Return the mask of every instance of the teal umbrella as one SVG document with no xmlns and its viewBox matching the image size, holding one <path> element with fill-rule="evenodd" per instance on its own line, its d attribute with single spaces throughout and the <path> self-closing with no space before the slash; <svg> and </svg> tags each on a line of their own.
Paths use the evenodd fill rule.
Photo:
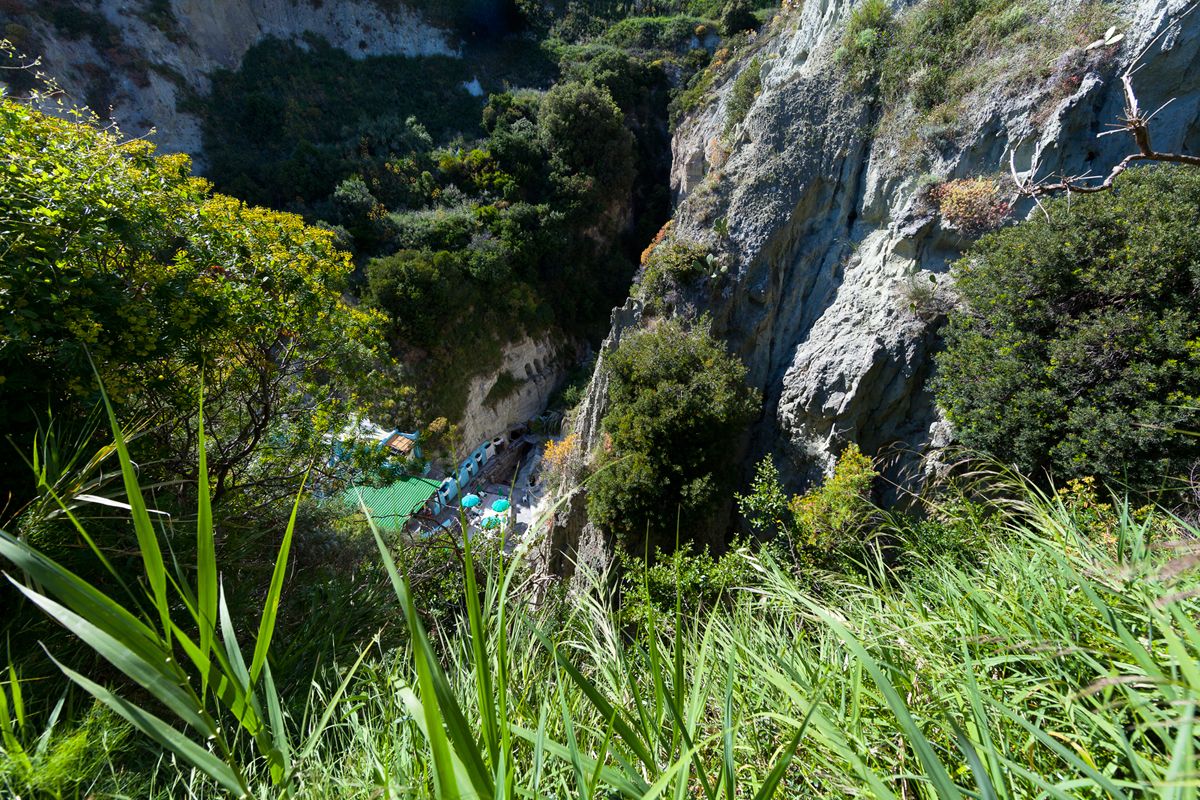
<svg viewBox="0 0 1200 800">
<path fill-rule="evenodd" d="M 461 506 L 465 508 L 472 508 L 479 505 L 481 502 L 481 498 L 477 495 L 473 494 L 469 494 L 464 496 L 461 502 Z"/>
<path fill-rule="evenodd" d="M 511 506 L 510 502 L 506 499 L 501 498 L 494 502 L 491 507 L 494 512 L 506 512 Z"/>
</svg>

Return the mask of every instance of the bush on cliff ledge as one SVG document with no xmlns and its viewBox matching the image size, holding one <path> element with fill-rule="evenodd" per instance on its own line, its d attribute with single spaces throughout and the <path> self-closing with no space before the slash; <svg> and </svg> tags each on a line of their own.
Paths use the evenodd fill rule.
<svg viewBox="0 0 1200 800">
<path fill-rule="evenodd" d="M 608 360 L 610 408 L 602 423 L 607 439 L 605 465 L 595 477 L 589 501 L 589 518 L 616 534 L 631 553 L 642 554 L 645 545 L 641 537 L 650 531 L 650 552 L 674 550 L 677 512 L 682 514 L 680 529 L 685 537 L 692 531 L 704 528 L 714 504 L 727 490 L 738 438 L 755 411 L 753 393 L 745 384 L 746 367 L 728 353 L 700 326 L 687 329 L 679 320 L 667 320 L 655 328 L 627 336 Z"/>
<path fill-rule="evenodd" d="M 1038 214 L 1027 222 L 984 237 L 953 270 L 965 307 L 951 316 L 936 383 L 938 395 L 963 443 L 1014 463 L 1031 474 L 1050 469 L 1059 479 L 1089 475 L 1148 489 L 1164 475 L 1181 475 L 1200 459 L 1200 333 L 1200 170 L 1185 168 L 1147 168 L 1125 174 L 1114 191 L 1045 203 L 1050 219 Z"/>
</svg>

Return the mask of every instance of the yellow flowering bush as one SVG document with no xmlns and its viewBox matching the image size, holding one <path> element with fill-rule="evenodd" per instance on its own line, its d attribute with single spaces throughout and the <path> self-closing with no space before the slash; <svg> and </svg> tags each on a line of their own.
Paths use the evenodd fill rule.
<svg viewBox="0 0 1200 800">
<path fill-rule="evenodd" d="M 214 444 L 209 467 L 218 493 L 277 470 L 294 476 L 293 463 L 308 459 L 331 429 L 344 425 L 346 414 L 330 410 L 354 404 L 377 354 L 379 316 L 342 301 L 352 266 L 348 255 L 335 249 L 331 233 L 307 226 L 300 217 L 249 206 L 233 198 L 211 193 L 208 183 L 190 175 L 190 160 L 181 154 L 158 157 L 145 141 L 122 142 L 116 132 L 44 114 L 25 104 L 0 97 L 0 375 L 0 439 L 10 438 L 22 451 L 30 445 L 42 415 L 48 411 L 63 419 L 85 415 L 99 396 L 94 366 L 112 400 L 126 407 L 124 418 L 148 418 L 157 427 L 145 443 L 168 472 L 195 463 L 194 417 L 202 379 L 205 386 L 207 426 Z M 5 458 L 0 483 L 8 487 L 30 482 L 18 459 Z"/>
</svg>

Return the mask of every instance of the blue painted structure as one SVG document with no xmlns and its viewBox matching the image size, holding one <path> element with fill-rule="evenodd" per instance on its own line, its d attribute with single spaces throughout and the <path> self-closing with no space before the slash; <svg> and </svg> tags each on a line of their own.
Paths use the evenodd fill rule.
<svg viewBox="0 0 1200 800">
<path fill-rule="evenodd" d="M 457 498 L 462 490 L 466 486 L 479 475 L 483 467 L 497 451 L 493 440 L 489 440 L 481 444 L 464 459 L 456 468 L 455 472 L 444 478 L 437 491 L 433 509 L 434 514 L 439 513 Z"/>
</svg>

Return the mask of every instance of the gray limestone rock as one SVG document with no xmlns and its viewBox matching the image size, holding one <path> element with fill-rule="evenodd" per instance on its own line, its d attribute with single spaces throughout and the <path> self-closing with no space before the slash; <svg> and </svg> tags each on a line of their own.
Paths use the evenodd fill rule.
<svg viewBox="0 0 1200 800">
<path fill-rule="evenodd" d="M 355 58 L 377 55 L 459 55 L 458 45 L 447 32 L 433 26 L 402 4 L 389 9 L 371 0 L 220 0 L 171 0 L 170 7 L 176 30 L 167 32 L 146 20 L 138 0 L 70 0 L 86 11 L 100 14 L 117 33 L 124 63 L 145 66 L 135 72 L 108 61 L 108 55 L 98 52 L 88 39 L 70 39 L 40 18 L 28 13 L 21 20 L 41 44 L 42 71 L 55 78 L 71 102 L 82 103 L 91 78 L 99 70 L 113 84 L 111 116 L 126 136 L 147 136 L 165 152 L 184 152 L 203 165 L 200 119 L 177 105 L 190 92 L 208 92 L 210 76 L 218 69 L 236 69 L 250 47 L 271 37 L 304 44 L 305 35 L 318 35 Z M 110 109 L 95 109 L 103 117 Z"/>
<path fill-rule="evenodd" d="M 851 441 L 882 457 L 888 478 L 912 487 L 926 470 L 921 455 L 948 442 L 948 431 L 926 386 L 939 340 L 936 321 L 912 311 L 909 286 L 946 272 L 973 237 L 939 219 L 924 190 L 932 182 L 1006 172 L 1012 150 L 1022 170 L 1036 157 L 1042 174 L 1104 172 L 1133 148 L 1122 134 L 1097 138 L 1123 110 L 1119 74 L 1140 55 L 1135 84 L 1144 109 L 1152 110 L 1174 97 L 1151 127 L 1158 149 L 1200 152 L 1200 12 L 1178 20 L 1187 0 L 1121 0 L 1117 28 L 1127 35 L 1118 50 L 1085 52 L 1076 46 L 1054 65 L 1049 78 L 1018 87 L 997 78 L 969 95 L 957 124 L 914 159 L 903 110 L 884 119 L 863 92 L 849 90 L 834 56 L 852 3 L 847 0 L 808 0 L 801 11 L 776 22 L 754 47 L 762 63 L 763 87 L 742 124 L 722 146 L 725 106 L 733 75 L 715 89 L 712 102 L 678 125 L 673 138 L 672 187 L 678 200 L 674 231 L 723 252 L 733 266 L 727 279 L 696 289 L 690 311 L 711 314 L 714 330 L 748 365 L 750 382 L 764 393 L 763 412 L 750 434 L 747 475 L 759 457 L 772 454 L 793 489 L 799 490 L 828 471 L 842 448 Z M 1041 24 L 1057 24 L 1075 5 L 1063 0 Z M 588 408 L 603 407 L 603 378 L 593 384 Z M 1015 205 L 1014 220 L 1036 210 L 1026 200 Z M 713 222 L 723 216 L 728 235 L 718 235 Z"/>
</svg>

